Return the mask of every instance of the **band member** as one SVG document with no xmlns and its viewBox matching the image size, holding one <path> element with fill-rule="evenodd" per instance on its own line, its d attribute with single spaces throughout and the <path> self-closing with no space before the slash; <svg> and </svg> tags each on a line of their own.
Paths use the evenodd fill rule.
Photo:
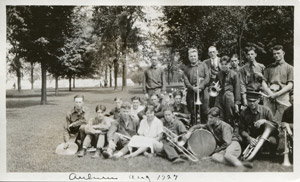
<svg viewBox="0 0 300 182">
<path fill-rule="evenodd" d="M 115 98 L 114 99 L 115 106 L 109 113 L 109 114 L 104 115 L 107 116 L 113 116 L 113 119 L 118 119 L 120 116 L 120 110 L 122 103 L 123 103 L 122 98 L 117 97 Z"/>
<path fill-rule="evenodd" d="M 145 95 L 145 98 L 148 99 L 150 95 L 157 94 L 166 93 L 166 82 L 165 75 L 163 69 L 158 67 L 158 62 L 157 57 L 152 57 L 151 62 L 151 67 L 144 72 L 143 91 Z"/>
<path fill-rule="evenodd" d="M 235 127 L 235 116 L 239 111 L 239 107 L 237 107 L 241 104 L 240 87 L 240 82 L 238 74 L 232 70 L 230 70 L 230 60 L 228 56 L 223 56 L 221 59 L 220 65 L 221 69 L 217 76 L 217 81 L 220 83 L 221 89 L 216 99 L 215 106 L 219 108 L 221 111 L 224 121 L 228 123 L 233 127 Z"/>
<path fill-rule="evenodd" d="M 105 142 L 105 136 L 113 121 L 115 121 L 111 118 L 107 117 L 104 116 L 104 112 L 106 111 L 106 107 L 102 105 L 97 105 L 95 111 L 96 109 L 97 116 L 89 120 L 89 121 L 85 128 L 85 132 L 86 136 L 83 142 L 83 146 L 81 151 L 79 151 L 78 156 L 79 157 L 83 157 L 86 153 L 87 148 L 90 146 L 93 139 L 96 141 L 96 151 L 92 158 L 98 158 L 101 156 Z"/>
<path fill-rule="evenodd" d="M 240 68 L 239 63 L 239 58 L 237 54 L 233 54 L 230 61 L 231 61 L 231 70 L 232 70 L 237 73 L 239 73 Z"/>
<path fill-rule="evenodd" d="M 154 111 L 151 107 L 147 107 L 145 113 L 146 111 L 146 118 L 141 121 L 138 131 L 138 135 L 143 137 L 133 136 L 132 138 L 128 145 L 129 151 L 133 148 L 137 148 L 137 150 L 125 156 L 124 157 L 124 158 L 128 158 L 135 157 L 141 154 L 148 155 L 147 149 L 151 149 L 151 153 L 154 152 L 161 152 L 163 144 L 160 141 L 162 137 L 163 131 L 163 125 L 161 121 L 154 115 Z"/>
<path fill-rule="evenodd" d="M 209 85 L 212 85 L 213 82 L 216 82 L 217 78 L 217 74 L 219 73 L 220 69 L 220 57 L 216 56 L 218 55 L 218 51 L 216 47 L 214 46 L 210 46 L 208 50 L 208 54 L 210 58 L 203 61 L 207 65 L 209 73 L 210 73 L 210 78 Z M 206 99 L 207 101 L 209 105 L 207 106 L 212 107 L 213 107 L 215 103 L 215 97 L 210 97 L 208 94 Z M 206 89 L 208 93 L 208 86 Z"/>
<path fill-rule="evenodd" d="M 260 94 L 256 92 L 247 92 L 247 98 L 248 104 L 247 108 L 240 113 L 239 130 L 243 140 L 242 142 L 242 146 L 246 146 L 249 144 L 252 146 L 256 146 L 257 141 L 256 138 L 262 134 L 264 133 L 265 127 L 263 127 L 265 123 L 269 124 L 275 127 L 277 129 L 278 125 L 274 118 L 272 113 L 269 108 L 266 107 L 258 104 L 260 99 Z M 269 150 L 272 155 L 276 155 L 276 151 L 278 144 L 278 130 L 273 131 L 266 141 L 269 141 L 264 143 L 265 148 L 269 148 Z"/>
<path fill-rule="evenodd" d="M 202 99 L 201 102 L 202 102 L 201 109 L 201 118 L 197 118 L 202 122 L 205 122 L 206 120 L 205 116 L 207 115 L 208 103 L 207 97 L 208 93 L 204 90 L 207 85 L 208 85 L 209 81 L 209 72 L 206 64 L 198 60 L 198 53 L 197 49 L 189 49 L 188 54 L 190 64 L 184 71 L 184 81 L 185 85 L 187 88 L 187 93 L 186 100 L 188 109 L 191 114 L 192 118 L 191 119 L 193 124 L 197 122 L 196 119 L 196 113 L 200 112 L 195 110 L 195 104 L 197 96 L 197 90 L 199 89 L 200 94 Z M 202 80 L 198 86 L 197 84 L 197 79 L 201 79 Z M 198 76 L 197 74 L 198 71 Z"/>
<path fill-rule="evenodd" d="M 181 121 L 176 118 L 171 107 L 169 107 L 164 109 L 164 117 L 162 120 L 164 127 L 168 129 L 173 133 L 178 136 L 186 133 L 187 131 L 185 127 Z M 162 154 L 166 156 L 168 160 L 172 161 L 174 163 L 181 163 L 186 161 L 182 159 L 178 153 L 179 152 L 177 148 L 169 141 L 165 138 L 163 138 L 162 141 L 163 143 L 163 147 Z"/>
<path fill-rule="evenodd" d="M 88 107 L 84 106 L 84 96 L 82 95 L 76 95 L 74 98 L 74 106 L 72 110 L 66 115 L 66 119 L 64 123 L 64 128 L 63 139 L 65 143 L 64 149 L 68 147 L 67 141 L 68 143 L 71 135 L 77 135 L 76 142 L 77 144 L 79 138 L 81 143 L 80 143 L 79 147 L 81 147 L 85 137 L 85 127 L 87 123 L 88 119 L 89 110 Z"/>
<path fill-rule="evenodd" d="M 153 108 L 156 117 L 160 119 L 161 118 L 165 115 L 163 113 L 163 109 L 165 106 L 161 103 L 162 99 L 159 94 L 153 94 L 150 99 L 150 104 L 143 110 L 138 113 L 138 116 L 141 121 L 144 117 L 145 117 L 147 108 L 149 107 L 153 107 L 152 110 Z"/>
<path fill-rule="evenodd" d="M 177 118 L 185 124 L 188 125 L 190 124 L 190 114 L 188 110 L 186 105 L 184 104 L 182 104 L 182 100 L 183 94 L 181 91 L 178 90 L 173 93 L 174 103 L 169 106 L 170 107 L 171 107 L 174 112 L 173 113 Z"/>
<path fill-rule="evenodd" d="M 118 158 L 128 153 L 128 149 L 126 145 L 127 145 L 129 141 L 128 138 L 130 138 L 134 135 L 135 135 L 138 129 L 138 124 L 139 122 L 137 118 L 130 114 L 130 111 L 131 107 L 129 103 L 126 102 L 121 105 L 120 117 L 114 122 L 112 124 L 107 133 L 108 146 L 107 150 L 103 152 L 103 156 L 104 158 L 108 158 L 112 157 L 113 153 L 116 149 L 122 149 L 113 156 L 116 158 Z M 125 138 L 121 136 L 126 136 L 126 138 Z"/>
<path fill-rule="evenodd" d="M 209 110 L 208 119 L 208 121 L 206 125 L 201 124 L 193 126 L 186 135 L 186 138 L 189 138 L 191 134 L 195 129 L 204 128 L 208 129 L 213 135 L 216 140 L 217 144 L 217 148 L 215 150 L 213 156 L 212 154 L 212 159 L 213 161 L 231 165 L 233 166 L 242 168 L 247 167 L 251 168 L 252 166 L 251 164 L 247 163 L 243 163 L 238 159 L 242 152 L 241 147 L 238 141 L 238 136 L 233 132 L 233 128 L 228 124 L 220 119 L 220 112 L 219 108 L 215 107 L 214 107 Z"/>
<path fill-rule="evenodd" d="M 130 114 L 131 114 L 137 118 L 138 118 L 138 113 L 144 109 L 144 106 L 141 106 L 141 103 L 140 98 L 141 97 L 135 96 L 131 98 L 132 105 L 131 107 Z"/>
<path fill-rule="evenodd" d="M 263 76 L 265 67 L 264 65 L 257 62 L 256 59 L 257 55 L 255 47 L 247 47 L 245 51 L 247 54 L 247 58 L 248 62 L 241 68 L 240 69 L 240 74 L 239 76 L 241 84 L 241 90 L 243 105 L 245 107 L 247 107 L 247 101 L 246 92 L 249 91 L 254 91 L 258 92 L 262 90 L 263 90 L 264 84 L 266 85 L 265 81 Z"/>
<path fill-rule="evenodd" d="M 281 121 L 282 117 L 282 115 L 285 109 L 290 106 L 289 99 L 289 92 L 293 87 L 293 66 L 292 66 L 285 62 L 284 57 L 285 53 L 283 50 L 283 46 L 279 45 L 277 45 L 272 48 L 273 53 L 273 57 L 275 60 L 274 64 L 269 65 L 265 71 L 265 75 L 264 75 L 268 84 L 268 86 L 265 90 L 269 96 L 269 100 L 266 100 L 265 105 L 270 108 L 273 113 L 275 117 L 278 121 Z"/>
</svg>

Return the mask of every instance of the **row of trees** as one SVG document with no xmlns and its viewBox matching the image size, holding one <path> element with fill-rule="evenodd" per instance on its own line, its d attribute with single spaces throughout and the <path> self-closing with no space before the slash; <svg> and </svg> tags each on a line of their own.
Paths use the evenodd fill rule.
<svg viewBox="0 0 300 182">
<path fill-rule="evenodd" d="M 270 51 L 271 47 L 277 44 L 283 45 L 285 49 L 287 62 L 293 65 L 293 47 L 294 43 L 293 39 L 294 31 L 294 6 L 199 6 L 195 7 L 191 6 L 182 6 L 178 7 L 174 6 L 172 7 L 164 7 L 164 20 L 169 28 L 167 34 L 171 49 L 180 53 L 182 59 L 186 64 L 187 58 L 187 49 L 191 47 L 199 48 L 200 52 L 200 58 L 205 59 L 208 57 L 207 52 L 208 47 L 212 45 L 217 46 L 219 53 L 229 55 L 236 53 L 240 55 L 241 59 L 245 59 L 243 48 L 250 45 L 254 46 L 258 49 L 259 55 L 258 57 L 259 61 L 267 65 L 272 62 Z"/>
<path fill-rule="evenodd" d="M 191 6 L 153 7 L 129 6 L 103 6 L 87 7 L 65 6 L 7 6 L 7 61 L 10 71 L 15 73 L 18 79 L 18 90 L 21 91 L 21 83 L 22 71 L 25 61 L 31 65 L 31 81 L 33 85 L 36 64 L 40 64 L 42 81 L 42 94 L 41 103 L 46 104 L 46 73 L 52 75 L 56 81 L 56 93 L 58 89 L 58 78 L 69 78 L 69 87 L 71 91 L 71 80 L 80 77 L 104 77 L 105 82 L 112 86 L 112 74 L 115 78 L 115 90 L 117 86 L 117 77 L 122 75 L 122 89 L 126 91 L 128 70 L 134 69 L 136 74 L 128 74 L 139 82 L 142 74 L 142 69 L 138 66 L 140 60 L 148 60 L 155 54 L 159 55 L 159 60 L 165 68 L 168 80 L 172 80 L 178 73 L 179 68 L 188 62 L 187 55 L 188 48 L 195 47 L 200 51 L 200 60 L 207 58 L 207 48 L 212 45 L 216 45 L 220 53 L 230 55 L 236 52 L 244 60 L 243 47 L 250 45 L 256 46 L 259 51 L 258 61 L 268 65 L 272 60 L 268 50 L 276 44 L 282 44 L 285 48 L 287 62 L 293 64 L 294 7 L 288 6 Z M 150 13 L 162 15 L 154 17 Z"/>
</svg>

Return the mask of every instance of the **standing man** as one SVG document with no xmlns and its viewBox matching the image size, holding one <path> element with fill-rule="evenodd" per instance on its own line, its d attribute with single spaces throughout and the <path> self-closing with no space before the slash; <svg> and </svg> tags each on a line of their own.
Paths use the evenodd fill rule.
<svg viewBox="0 0 300 182">
<path fill-rule="evenodd" d="M 241 104 L 240 87 L 240 82 L 238 74 L 232 70 L 230 70 L 230 60 L 228 56 L 223 56 L 221 59 L 221 71 L 217 74 L 217 79 L 220 84 L 221 88 L 221 90 L 216 99 L 215 106 L 219 108 L 221 111 L 224 121 L 231 125 L 234 129 L 236 124 L 235 117 L 237 112 L 238 114 L 239 110 L 239 105 Z"/>
<path fill-rule="evenodd" d="M 266 85 L 265 81 L 264 76 L 263 77 L 265 67 L 264 65 L 257 62 L 256 59 L 257 55 L 255 47 L 248 47 L 246 48 L 247 58 L 248 62 L 240 69 L 240 74 L 239 76 L 241 84 L 241 90 L 243 105 L 245 109 L 248 105 L 247 101 L 246 92 L 249 91 L 253 91 L 258 92 L 262 90 L 263 90 L 264 85 Z"/>
<path fill-rule="evenodd" d="M 237 73 L 239 73 L 240 68 L 239 63 L 239 58 L 237 54 L 233 54 L 231 58 L 231 70 L 232 70 Z"/>
<path fill-rule="evenodd" d="M 79 148 L 81 148 L 83 142 L 85 137 L 85 127 L 87 123 L 88 119 L 89 110 L 86 106 L 82 105 L 84 104 L 84 96 L 82 95 L 76 95 L 74 98 L 74 106 L 71 111 L 67 114 L 66 119 L 64 123 L 64 128 L 63 139 L 65 143 L 64 149 L 68 147 L 67 141 L 68 143 L 70 139 L 70 136 L 74 135 L 78 135 L 76 137 L 76 141 L 78 144 L 78 139 L 80 139 L 80 143 Z"/>
<path fill-rule="evenodd" d="M 198 50 L 196 49 L 189 49 L 188 53 L 188 57 L 190 62 L 190 65 L 185 68 L 184 73 L 184 81 L 185 85 L 187 88 L 187 93 L 186 100 L 189 112 L 192 114 L 191 121 L 192 125 L 197 123 L 196 117 L 196 113 L 200 113 L 201 118 L 197 118 L 202 122 L 206 122 L 206 117 L 208 110 L 208 100 L 204 99 L 206 98 L 208 93 L 204 91 L 205 87 L 208 85 L 209 81 L 209 71 L 206 64 L 198 60 Z M 200 109 L 196 112 L 195 108 L 195 104 L 197 96 L 197 91 L 198 89 L 201 96 L 201 100 L 202 104 L 201 107 L 201 111 Z M 197 79 L 201 80 L 199 85 L 197 85 Z M 198 71 L 198 76 L 197 74 Z"/>
<path fill-rule="evenodd" d="M 143 91 L 145 95 L 146 100 L 147 99 L 154 94 L 159 94 L 166 93 L 166 83 L 165 76 L 163 68 L 158 67 L 158 62 L 157 57 L 152 57 L 151 62 L 151 67 L 144 72 Z"/>
<path fill-rule="evenodd" d="M 272 48 L 273 53 L 273 57 L 275 60 L 274 64 L 269 65 L 265 71 L 265 77 L 268 85 L 267 86 L 266 91 L 269 96 L 269 100 L 266 100 L 265 105 L 269 107 L 275 116 L 276 120 L 281 121 L 283 113 L 286 108 L 290 106 L 289 99 L 289 93 L 290 91 L 293 87 L 293 66 L 292 66 L 285 62 L 284 57 L 285 53 L 283 50 L 283 46 L 279 45 L 277 45 Z"/>
<path fill-rule="evenodd" d="M 216 55 L 218 55 L 218 51 L 216 47 L 214 46 L 210 46 L 208 49 L 208 54 L 210 58 L 203 61 L 207 65 L 209 73 L 210 73 L 210 79 L 209 84 L 210 86 L 214 83 L 212 82 L 216 82 L 217 78 L 217 74 L 219 73 L 220 69 L 220 58 Z M 210 97 L 207 93 L 207 97 L 204 99 L 206 99 L 209 105 L 207 106 L 212 107 L 213 107 L 215 102 L 215 97 Z M 208 87 L 207 86 L 206 91 L 208 94 Z"/>
</svg>

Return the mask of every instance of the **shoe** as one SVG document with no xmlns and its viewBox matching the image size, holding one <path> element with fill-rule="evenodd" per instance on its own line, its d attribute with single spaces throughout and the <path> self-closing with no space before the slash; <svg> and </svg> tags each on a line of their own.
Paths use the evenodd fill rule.
<svg viewBox="0 0 300 182">
<path fill-rule="evenodd" d="M 247 168 L 252 169 L 253 168 L 253 164 L 250 162 L 245 161 L 241 163 L 243 164 L 243 166 Z"/>
<path fill-rule="evenodd" d="M 174 164 L 178 164 L 183 163 L 186 161 L 180 158 L 176 158 L 172 163 Z"/>
<path fill-rule="evenodd" d="M 77 156 L 80 157 L 81 157 L 85 156 L 86 152 L 86 149 L 84 147 L 83 149 L 79 151 Z"/>
<path fill-rule="evenodd" d="M 111 158 L 112 154 L 112 151 L 108 149 L 108 150 L 103 152 L 102 154 L 105 159 Z"/>
<path fill-rule="evenodd" d="M 100 158 L 101 156 L 101 152 L 102 154 L 101 149 L 98 149 L 97 147 L 96 151 L 92 157 L 93 158 Z"/>
</svg>

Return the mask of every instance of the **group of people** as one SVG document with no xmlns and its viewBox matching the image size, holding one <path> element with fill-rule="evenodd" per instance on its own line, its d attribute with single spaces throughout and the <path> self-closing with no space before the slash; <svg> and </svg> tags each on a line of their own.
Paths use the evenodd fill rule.
<svg viewBox="0 0 300 182">
<path fill-rule="evenodd" d="M 71 134 L 77 134 L 77 142 L 80 147 L 77 157 L 83 157 L 86 153 L 87 149 L 92 146 L 96 147 L 96 151 L 92 157 L 97 158 L 102 155 L 104 159 L 121 157 L 130 158 L 139 155 L 153 156 L 155 154 L 168 159 L 174 163 L 180 163 L 185 162 L 186 157 L 175 144 L 180 135 L 186 142 L 195 130 L 202 128 L 211 132 L 216 141 L 217 146 L 210 158 L 215 161 L 228 164 L 238 167 L 252 167 L 251 163 L 240 160 L 242 152 L 248 145 L 255 147 L 258 141 L 259 136 L 265 132 L 266 125 L 270 125 L 275 129 L 269 135 L 262 149 L 268 152 L 270 156 L 275 156 L 278 145 L 280 128 L 286 128 L 293 129 L 293 67 L 284 61 L 283 46 L 277 45 L 272 48 L 274 63 L 266 67 L 256 61 L 257 54 L 255 47 L 247 47 L 245 51 L 248 62 L 240 68 L 238 55 L 218 57 L 217 47 L 212 46 L 208 48 L 209 59 L 202 61 L 198 59 L 198 49 L 188 49 L 189 64 L 182 70 L 184 82 L 186 89 L 186 94 L 179 90 L 173 91 L 171 102 L 164 102 L 167 95 L 165 76 L 163 69 L 159 67 L 157 59 L 152 59 L 150 68 L 144 72 L 143 92 L 146 103 L 142 102 L 140 97 L 135 96 L 131 98 L 131 103 L 122 101 L 120 97 L 114 98 L 115 106 L 109 113 L 105 114 L 106 108 L 103 104 L 95 107 L 96 117 L 88 118 L 88 110 L 83 104 L 85 96 L 79 95 L 74 97 L 75 106 L 67 115 L 64 127 L 64 140 L 66 144 Z M 170 130 L 176 137 L 170 138 L 166 134 Z M 197 103 L 198 98 L 202 103 Z"/>
</svg>

